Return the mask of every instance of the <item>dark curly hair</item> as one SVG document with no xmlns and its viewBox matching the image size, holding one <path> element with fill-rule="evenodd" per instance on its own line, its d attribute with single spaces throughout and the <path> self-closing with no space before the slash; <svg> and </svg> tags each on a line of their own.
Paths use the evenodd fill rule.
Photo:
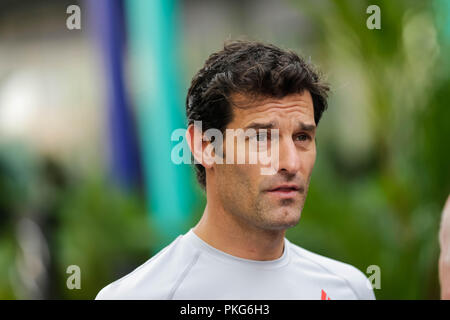
<svg viewBox="0 0 450 320">
<path fill-rule="evenodd" d="M 281 98 L 290 94 L 301 93 L 306 89 L 310 92 L 313 102 L 315 124 L 319 123 L 322 114 L 327 107 L 327 99 L 329 88 L 322 80 L 320 74 L 293 51 L 281 49 L 273 45 L 254 41 L 238 40 L 225 42 L 224 49 L 210 55 L 203 66 L 193 78 L 186 99 L 186 109 L 188 125 L 192 124 L 196 121 L 202 121 L 202 130 L 206 131 L 211 128 L 219 129 L 223 134 L 227 126 L 233 118 L 231 94 L 242 94 L 253 97 L 270 97 Z M 202 188 L 206 188 L 206 179 L 205 168 L 200 164 L 195 164 L 197 178 Z"/>
</svg>

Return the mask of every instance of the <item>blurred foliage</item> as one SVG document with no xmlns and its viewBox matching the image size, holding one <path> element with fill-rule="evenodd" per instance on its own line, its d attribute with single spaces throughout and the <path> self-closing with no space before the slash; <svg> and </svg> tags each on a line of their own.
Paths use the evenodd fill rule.
<svg viewBox="0 0 450 320">
<path fill-rule="evenodd" d="M 93 299 L 102 287 L 131 271 L 144 262 L 152 255 L 151 244 L 155 242 L 151 232 L 143 198 L 138 192 L 126 192 L 116 189 L 112 184 L 97 177 L 74 176 L 69 169 L 48 158 L 36 158 L 17 147 L 11 147 L 0 150 L 0 192 L 1 196 L 0 210 L 2 218 L 0 237 L 0 265 L 4 276 L 0 278 L 0 298 L 36 298 L 26 294 L 24 280 L 20 275 L 19 258 L 23 253 L 23 249 L 18 243 L 18 235 L 15 228 L 21 218 L 27 217 L 35 222 L 44 234 L 50 257 L 45 269 L 47 283 L 41 283 L 42 291 L 38 298 L 48 298 Z M 66 284 L 66 279 L 71 275 L 66 272 L 68 265 L 78 265 L 81 270 L 81 290 L 68 290 Z"/>
</svg>

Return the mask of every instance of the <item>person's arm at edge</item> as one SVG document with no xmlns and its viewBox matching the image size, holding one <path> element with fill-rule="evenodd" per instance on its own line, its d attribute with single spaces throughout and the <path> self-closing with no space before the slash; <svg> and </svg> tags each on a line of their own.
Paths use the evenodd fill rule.
<svg viewBox="0 0 450 320">
<path fill-rule="evenodd" d="M 441 289 L 441 299 L 446 300 L 450 300 L 450 196 L 449 196 L 444 207 L 442 214 L 439 235 L 440 252 L 439 263 L 439 277 Z"/>
</svg>

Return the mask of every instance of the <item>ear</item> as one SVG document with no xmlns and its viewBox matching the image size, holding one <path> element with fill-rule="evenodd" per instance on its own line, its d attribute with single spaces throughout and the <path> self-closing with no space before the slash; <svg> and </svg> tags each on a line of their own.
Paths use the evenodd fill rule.
<svg viewBox="0 0 450 320">
<path fill-rule="evenodd" d="M 214 154 L 210 152 L 205 152 L 211 143 L 210 141 L 204 141 L 203 137 L 203 133 L 200 128 L 191 123 L 186 130 L 186 137 L 189 147 L 194 158 L 197 163 L 201 164 L 206 168 L 212 168 L 214 161 Z"/>
</svg>

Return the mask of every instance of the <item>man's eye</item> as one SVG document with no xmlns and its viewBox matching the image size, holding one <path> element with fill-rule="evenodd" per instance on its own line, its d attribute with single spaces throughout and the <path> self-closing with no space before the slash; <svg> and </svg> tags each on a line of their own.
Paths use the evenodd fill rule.
<svg viewBox="0 0 450 320">
<path fill-rule="evenodd" d="M 310 139 L 310 136 L 306 134 L 301 134 L 299 135 L 295 138 L 299 141 L 305 141 Z"/>
<path fill-rule="evenodd" d="M 263 141 L 267 140 L 268 136 L 266 133 L 259 133 L 255 136 L 257 141 Z"/>
</svg>

